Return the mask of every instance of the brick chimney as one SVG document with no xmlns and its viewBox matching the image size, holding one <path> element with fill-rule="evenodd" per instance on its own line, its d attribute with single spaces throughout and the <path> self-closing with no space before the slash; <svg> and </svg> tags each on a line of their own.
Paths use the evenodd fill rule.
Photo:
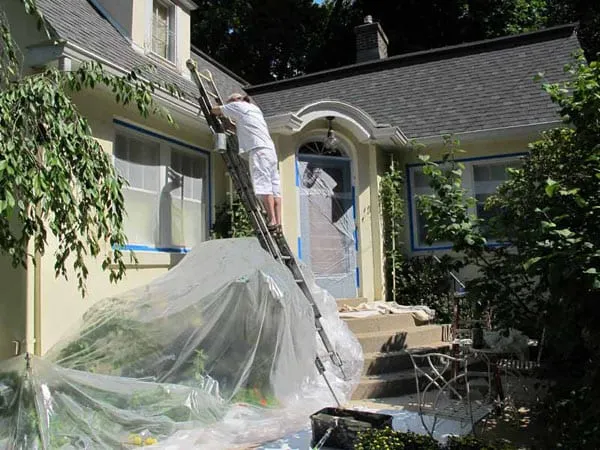
<svg viewBox="0 0 600 450">
<path fill-rule="evenodd" d="M 367 15 L 364 20 L 364 23 L 355 27 L 356 41 L 356 62 L 358 63 L 373 60 L 386 59 L 388 55 L 387 51 L 389 42 L 387 37 L 382 28 L 378 22 L 373 22 L 372 15 Z"/>
</svg>

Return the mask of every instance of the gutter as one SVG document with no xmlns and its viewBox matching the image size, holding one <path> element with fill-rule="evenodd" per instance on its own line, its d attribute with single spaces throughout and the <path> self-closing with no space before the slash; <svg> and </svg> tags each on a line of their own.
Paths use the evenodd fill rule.
<svg viewBox="0 0 600 450">
<path fill-rule="evenodd" d="M 450 135 L 458 139 L 463 142 L 468 142 L 492 138 L 514 137 L 525 136 L 538 133 L 558 126 L 562 124 L 562 120 L 551 120 L 553 121 L 537 122 L 532 124 L 483 129 L 464 132 L 453 133 L 451 132 L 421 137 L 411 138 L 408 140 L 424 144 L 433 144 L 442 143 L 444 136 Z"/>
<path fill-rule="evenodd" d="M 94 60 L 100 63 L 104 66 L 113 69 L 119 75 L 127 75 L 130 71 L 102 57 L 71 42 L 67 41 L 65 44 L 65 50 L 64 55 L 70 58 L 82 61 L 85 61 L 86 57 Z M 184 99 L 176 99 L 166 90 L 160 87 L 155 91 L 154 95 L 165 102 L 171 104 L 187 114 L 197 115 L 200 109 L 193 103 Z"/>
<path fill-rule="evenodd" d="M 28 46 L 25 58 L 25 64 L 34 68 L 39 68 L 47 65 L 55 61 L 58 61 L 58 69 L 66 71 L 71 70 L 71 66 L 72 60 L 79 61 L 94 60 L 100 63 L 112 73 L 116 75 L 127 75 L 130 71 L 118 65 L 111 61 L 97 55 L 69 41 L 62 39 L 57 40 L 52 40 Z M 185 115 L 192 116 L 196 118 L 199 114 L 199 107 L 194 103 L 185 99 L 176 99 L 166 90 L 160 87 L 155 90 L 154 95 L 158 100 L 172 107 Z M 202 115 L 199 122 L 208 127 Z"/>
</svg>

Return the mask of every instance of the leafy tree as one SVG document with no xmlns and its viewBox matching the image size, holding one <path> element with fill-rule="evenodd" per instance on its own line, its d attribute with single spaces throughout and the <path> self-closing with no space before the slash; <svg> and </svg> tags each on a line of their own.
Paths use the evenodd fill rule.
<svg viewBox="0 0 600 450">
<path fill-rule="evenodd" d="M 310 0 L 194 0 L 199 8 L 192 13 L 192 42 L 199 48 L 223 63 L 229 68 L 252 83 L 260 83 L 293 76 L 304 72 L 311 49 L 319 38 L 325 16 L 321 7 Z"/>
<path fill-rule="evenodd" d="M 58 244 L 54 251 L 56 276 L 66 276 L 71 262 L 81 293 L 85 295 L 85 281 L 88 274 L 85 258 L 103 256 L 102 268 L 109 271 L 110 280 L 115 282 L 123 277 L 125 269 L 121 248 L 127 241 L 123 229 L 124 201 L 121 190 L 125 181 L 117 174 L 109 156 L 94 138 L 88 121 L 81 115 L 71 97 L 74 93 L 102 86 L 113 92 L 116 102 L 125 105 L 134 104 L 143 118 L 156 112 L 171 120 L 170 116 L 154 102 L 152 94 L 159 85 L 142 80 L 142 68 L 122 77 L 109 74 L 97 63 L 85 63 L 72 72 L 63 72 L 53 68 L 25 76 L 18 48 L 13 40 L 7 18 L 2 14 L 0 21 L 0 250 L 9 255 L 14 266 L 26 266 L 29 258 L 34 257 L 28 250 L 43 256 L 47 249 L 49 236 L 54 236 Z M 37 9 L 34 0 L 21 0 L 27 13 L 37 18 L 39 27 L 45 27 L 44 20 Z M 175 88 L 170 86 L 172 94 L 177 95 Z"/>
<path fill-rule="evenodd" d="M 481 232 L 481 221 L 467 214 L 472 201 L 460 186 L 461 168 L 450 151 L 444 168 L 429 162 L 424 171 L 431 176 L 434 195 L 421 197 L 419 204 L 427 221 L 428 240 L 449 240 L 463 256 L 465 264 L 474 264 L 479 270 L 479 276 L 468 283 L 468 288 L 494 312 L 497 325 L 518 327 L 528 332 L 546 330 L 545 358 L 551 366 L 550 377 L 560 379 L 543 411 L 552 444 L 559 442 L 566 448 L 599 448 L 597 403 L 600 398 L 600 312 L 597 303 L 600 298 L 600 63 L 596 60 L 587 65 L 582 57 L 569 70 L 570 80 L 560 84 L 544 84 L 544 88 L 560 109 L 565 125 L 545 133 L 542 139 L 530 145 L 530 151 L 521 168 L 510 171 L 510 177 L 488 201 L 486 206 L 500 213 L 488 226 L 510 243 L 510 248 L 488 248 Z"/>
</svg>

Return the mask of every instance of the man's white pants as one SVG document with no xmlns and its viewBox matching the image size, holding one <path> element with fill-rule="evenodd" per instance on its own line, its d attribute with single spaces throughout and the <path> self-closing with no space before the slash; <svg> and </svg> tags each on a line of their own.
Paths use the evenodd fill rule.
<svg viewBox="0 0 600 450">
<path fill-rule="evenodd" d="M 250 173 L 254 189 L 255 195 L 272 195 L 276 197 L 281 197 L 281 187 L 277 156 L 275 150 L 271 148 L 257 148 L 249 151 L 249 163 Z"/>
</svg>

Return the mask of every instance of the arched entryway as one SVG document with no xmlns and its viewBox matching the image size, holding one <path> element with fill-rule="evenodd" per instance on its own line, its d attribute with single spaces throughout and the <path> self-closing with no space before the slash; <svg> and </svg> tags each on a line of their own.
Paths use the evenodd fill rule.
<svg viewBox="0 0 600 450">
<path fill-rule="evenodd" d="M 299 148 L 297 155 L 297 183 L 299 195 L 300 219 L 300 234 L 299 251 L 301 259 L 310 267 L 316 278 L 317 284 L 328 291 L 336 298 L 356 298 L 358 284 L 357 257 L 357 236 L 355 222 L 355 207 L 351 159 L 341 147 L 327 148 L 322 141 L 314 140 L 306 143 Z"/>
</svg>

